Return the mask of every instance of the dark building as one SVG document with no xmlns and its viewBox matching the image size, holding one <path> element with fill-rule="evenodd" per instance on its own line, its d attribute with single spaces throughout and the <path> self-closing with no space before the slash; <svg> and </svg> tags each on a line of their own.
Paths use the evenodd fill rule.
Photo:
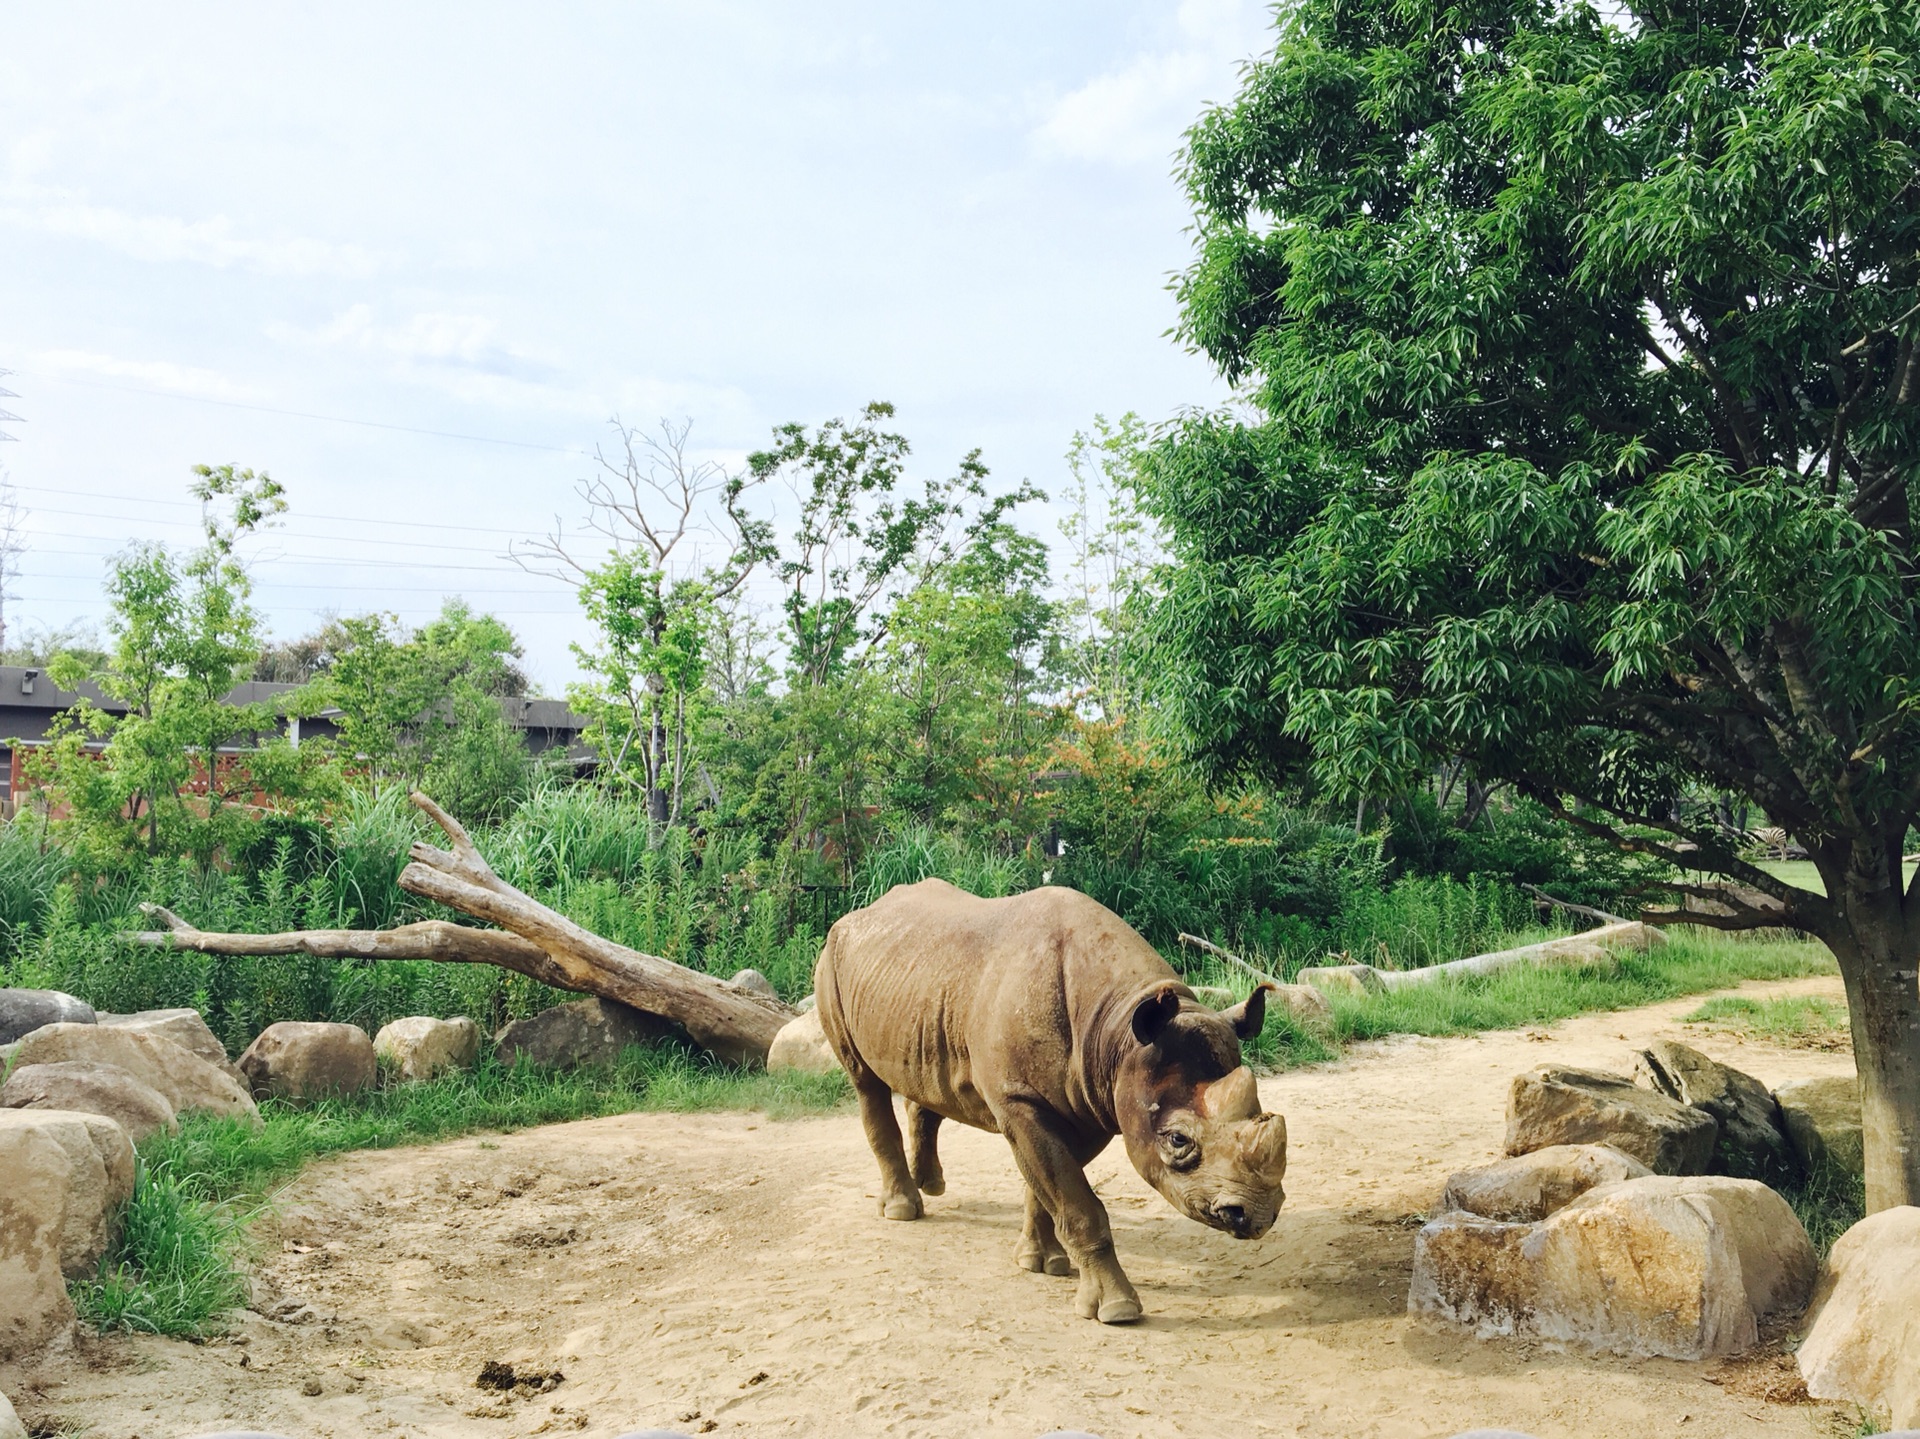
<svg viewBox="0 0 1920 1439">
<path fill-rule="evenodd" d="M 39 668 L 0 665 L 0 812 L 10 816 L 21 790 L 19 752 L 45 742 L 53 721 L 83 698 L 108 713 L 124 713 L 126 706 L 105 696 L 89 684 L 76 691 L 57 688 Z M 578 767 L 591 768 L 595 758 L 579 738 L 586 723 L 561 701 L 509 696 L 499 701 L 510 724 L 524 732 L 529 752 L 537 756 L 557 748 L 566 751 Z M 272 704 L 301 687 L 293 684 L 249 681 L 230 690 L 227 701 L 237 705 Z M 306 718 L 280 717 L 278 727 L 296 744 L 307 738 L 338 735 L 333 711 Z M 247 747 L 235 744 L 231 752 L 240 753 Z"/>
</svg>

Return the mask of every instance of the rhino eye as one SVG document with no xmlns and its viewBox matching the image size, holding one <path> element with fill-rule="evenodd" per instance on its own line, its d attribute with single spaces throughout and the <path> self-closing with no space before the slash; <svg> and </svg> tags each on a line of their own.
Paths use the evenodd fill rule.
<svg viewBox="0 0 1920 1439">
<path fill-rule="evenodd" d="M 1176 1171 L 1190 1170 L 1199 1163 L 1201 1155 L 1199 1145 L 1187 1134 L 1178 1130 L 1168 1130 L 1162 1136 L 1162 1145 L 1168 1165 Z"/>
</svg>

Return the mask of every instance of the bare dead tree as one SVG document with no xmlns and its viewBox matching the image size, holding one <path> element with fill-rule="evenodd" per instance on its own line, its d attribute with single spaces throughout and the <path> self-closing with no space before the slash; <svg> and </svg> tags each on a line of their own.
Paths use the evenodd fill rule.
<svg viewBox="0 0 1920 1439">
<path fill-rule="evenodd" d="M 320 957 L 492 964 L 554 987 L 596 995 L 634 1007 L 680 1026 L 691 1040 L 729 1062 L 762 1066 L 773 1038 L 796 1012 L 779 1001 L 661 958 L 624 947 L 582 928 L 500 879 L 474 846 L 465 828 L 422 793 L 411 800 L 443 830 L 451 849 L 416 841 L 399 880 L 402 889 L 498 927 L 483 929 L 440 921 L 427 921 L 376 931 L 316 930 L 264 935 L 202 931 L 159 905 L 141 906 L 158 928 L 120 936 L 129 943 L 214 954 L 250 956 L 304 954 Z"/>
<path fill-rule="evenodd" d="M 595 450 L 596 470 L 575 486 L 586 513 L 581 530 L 570 535 L 559 517 L 546 537 L 510 545 L 509 557 L 529 572 L 588 587 L 616 574 L 622 583 L 598 586 L 603 608 L 620 611 L 601 618 L 610 643 L 622 646 L 621 662 L 604 665 L 611 700 L 625 707 L 629 730 L 618 750 L 606 760 L 618 777 L 637 738 L 649 816 L 658 825 L 677 819 L 690 762 L 686 693 L 674 684 L 665 641 L 690 606 L 709 606 L 736 596 L 756 568 L 773 554 L 770 524 L 747 513 L 744 496 L 763 478 L 692 456 L 687 445 L 693 422 L 662 419 L 650 433 L 616 419 L 610 421 L 616 441 Z"/>
</svg>

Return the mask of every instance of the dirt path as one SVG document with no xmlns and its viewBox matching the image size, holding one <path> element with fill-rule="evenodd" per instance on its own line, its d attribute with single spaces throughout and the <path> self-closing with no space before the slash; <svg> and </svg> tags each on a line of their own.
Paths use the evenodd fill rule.
<svg viewBox="0 0 1920 1439">
<path fill-rule="evenodd" d="M 1064 1426 L 1106 1436 L 1298 1435 L 1322 1439 L 1427 1439 L 1484 1424 L 1508 1424 L 1547 1439 L 1722 1439 L 1835 1434 L 1836 1410 L 1740 1396 L 1763 1377 L 1754 1367 L 1571 1357 L 1517 1342 L 1478 1342 L 1410 1323 L 1404 1312 L 1413 1219 L 1433 1202 L 1449 1171 L 1497 1153 L 1509 1077 L 1542 1061 L 1626 1068 L 1630 1048 L 1660 1034 L 1684 1038 L 1773 1082 L 1845 1069 L 1844 1056 L 1779 1049 L 1677 1025 L 1698 998 L 1627 1013 L 1583 1017 L 1543 1031 L 1361 1045 L 1343 1062 L 1264 1081 L 1265 1100 L 1288 1115 L 1293 1156 L 1287 1208 L 1267 1239 L 1244 1245 L 1178 1217 L 1133 1174 L 1116 1145 L 1093 1168 L 1149 1317 L 1136 1327 L 1107 1329 L 1073 1317 L 1071 1283 L 1015 1270 L 1020 1194 L 1003 1140 L 949 1126 L 943 1137 L 950 1188 L 919 1224 L 886 1223 L 875 1215 L 875 1172 L 853 1114 L 779 1124 L 752 1115 L 623 1117 L 323 1162 L 287 1191 L 276 1233 L 262 1226 L 265 1280 L 311 1309 L 288 1324 L 248 1315 L 235 1342 L 96 1341 L 31 1375 L 0 1375 L 29 1420 L 73 1422 L 91 1439 L 162 1439 L 227 1427 L 267 1427 L 306 1437 L 604 1435 L 650 1425 L 759 1436 L 973 1436 L 1024 1439 Z M 474 1387 L 488 1359 L 566 1375 L 551 1393 L 498 1400 Z M 1745 992 L 1839 994 L 1837 979 L 1746 985 Z"/>
</svg>

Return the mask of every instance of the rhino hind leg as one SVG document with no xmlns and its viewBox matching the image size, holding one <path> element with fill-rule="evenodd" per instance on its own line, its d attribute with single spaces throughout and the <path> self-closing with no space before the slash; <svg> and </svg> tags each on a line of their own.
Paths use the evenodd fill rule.
<svg viewBox="0 0 1920 1439">
<path fill-rule="evenodd" d="M 853 1076 L 866 1135 L 881 1171 L 880 1212 L 885 1219 L 907 1221 L 919 1219 L 924 1214 L 920 1192 L 911 1175 L 894 1111 L 892 1091 L 869 1071 Z"/>
<path fill-rule="evenodd" d="M 1053 1219 L 1030 1184 L 1025 1185 L 1025 1219 L 1022 1236 L 1016 1251 L 1016 1263 L 1023 1269 L 1056 1277 L 1071 1277 L 1074 1271 L 1069 1257 L 1058 1239 Z"/>
<path fill-rule="evenodd" d="M 908 1148 L 911 1178 L 924 1196 L 941 1196 L 945 1191 L 945 1181 L 937 1147 L 937 1138 L 943 1115 L 909 1101 L 906 1105 Z"/>
</svg>

